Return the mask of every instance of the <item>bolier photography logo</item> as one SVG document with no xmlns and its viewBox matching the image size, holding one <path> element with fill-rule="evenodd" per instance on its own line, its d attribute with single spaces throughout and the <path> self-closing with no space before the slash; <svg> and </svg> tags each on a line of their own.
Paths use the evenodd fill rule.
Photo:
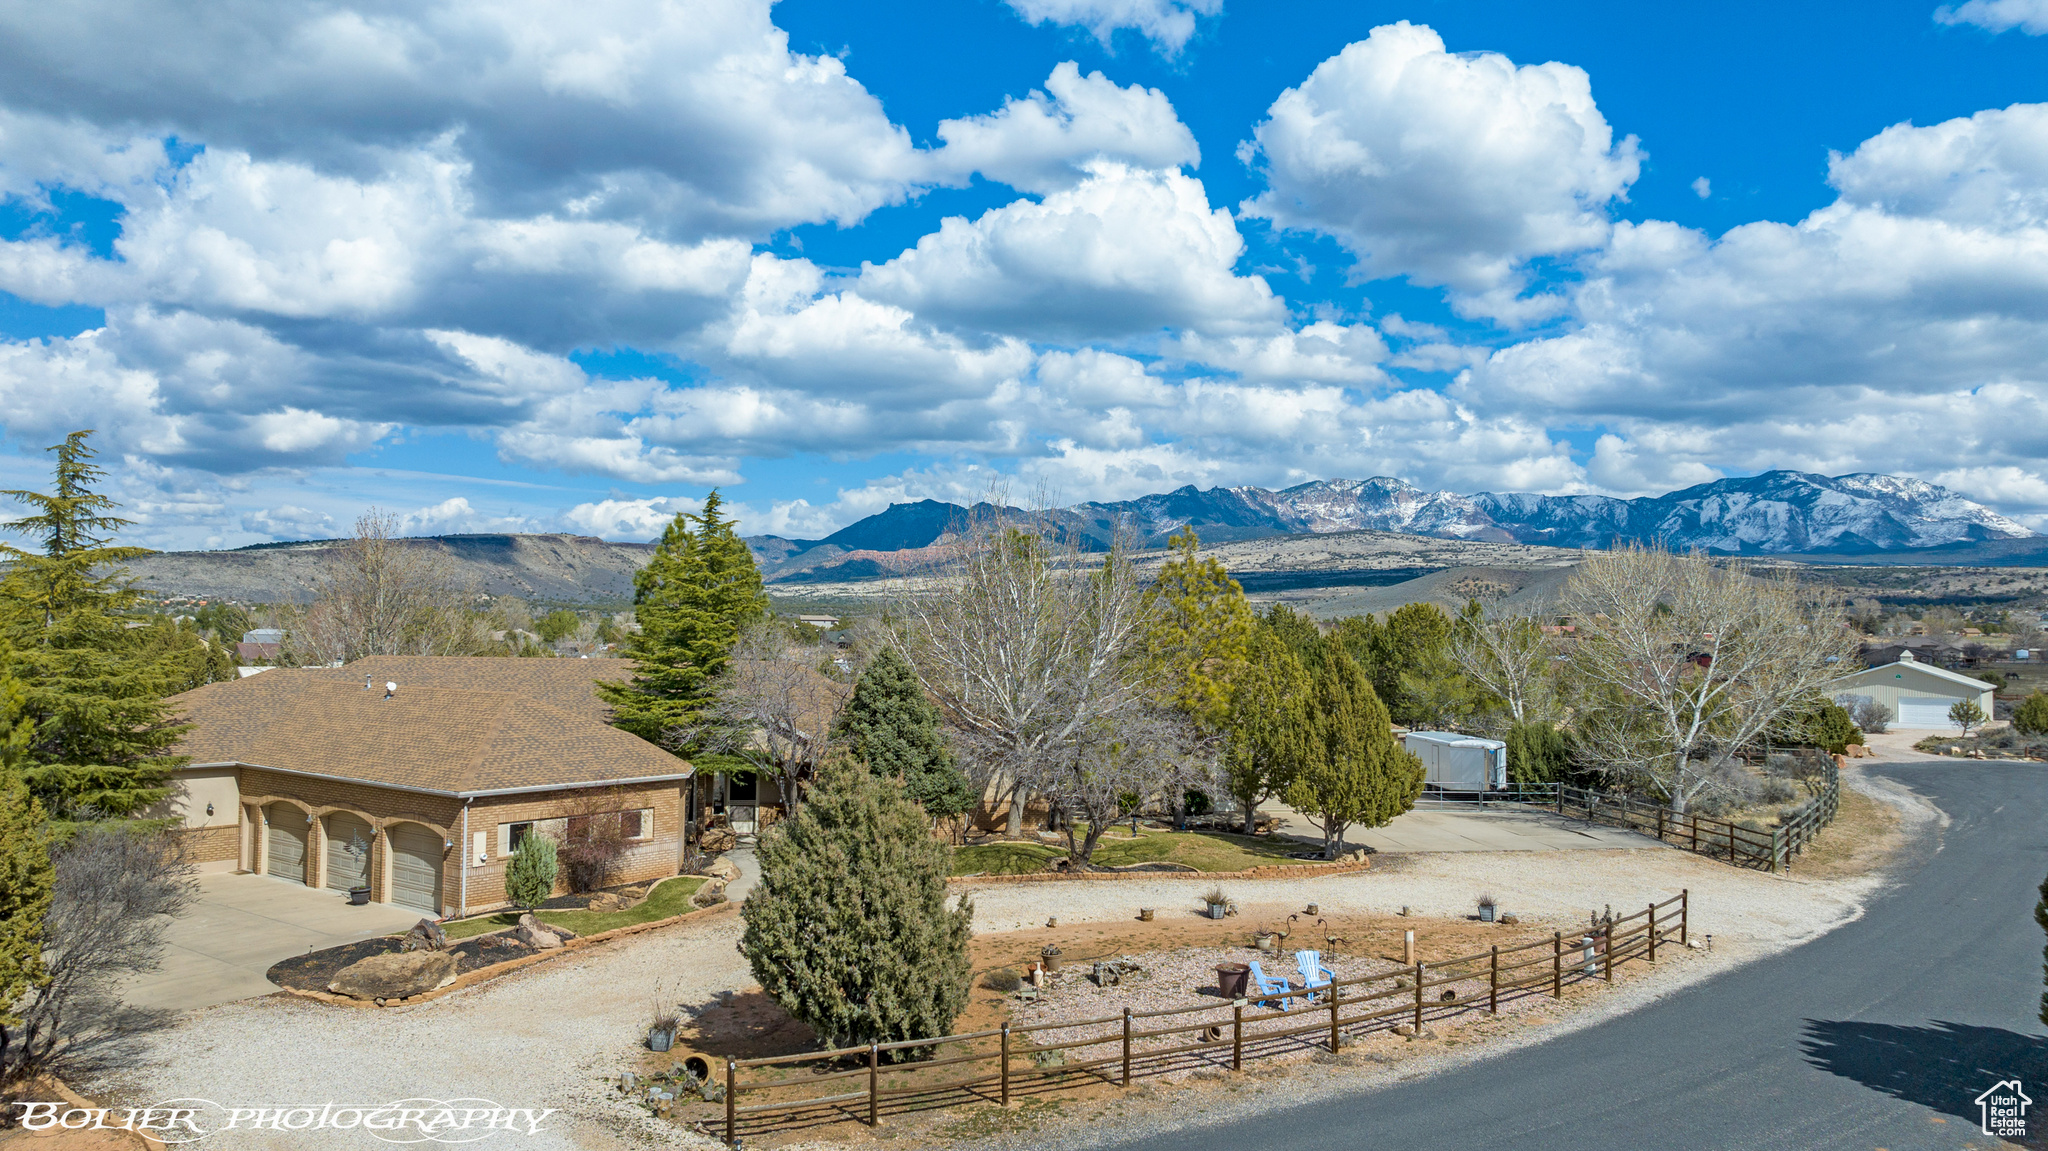
<svg viewBox="0 0 2048 1151">
<path fill-rule="evenodd" d="M 1980 1128 L 1986 1136 L 2009 1138 L 2024 1138 L 2027 1134 L 2026 1111 L 2033 1101 L 2023 1092 L 2021 1081 L 2016 1078 L 1998 1082 L 1973 1100 L 1981 1109 Z"/>
<path fill-rule="evenodd" d="M 358 1131 L 385 1143 L 472 1143 L 502 1135 L 529 1136 L 538 1134 L 553 1109 L 509 1108 L 487 1099 L 410 1099 L 367 1105 L 329 1103 L 232 1107 L 196 1097 L 167 1100 L 149 1107 L 119 1108 L 80 1107 L 66 1102 L 18 1102 L 20 1127 L 31 1132 L 63 1130 L 112 1130 L 133 1132 L 152 1142 L 169 1145 L 194 1143 L 224 1131 L 298 1132 L 303 1131 Z"/>
</svg>

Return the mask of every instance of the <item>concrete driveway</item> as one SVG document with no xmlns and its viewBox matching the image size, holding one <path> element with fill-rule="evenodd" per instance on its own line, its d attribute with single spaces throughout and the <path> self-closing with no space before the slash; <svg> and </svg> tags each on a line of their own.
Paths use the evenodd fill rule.
<svg viewBox="0 0 2048 1151">
<path fill-rule="evenodd" d="M 183 1010 L 269 994 L 278 990 L 264 975 L 274 963 L 309 951 L 409 929 L 424 913 L 381 903 L 350 907 L 346 895 L 263 876 L 214 873 L 199 877 L 199 896 L 183 915 L 170 923 L 160 968 L 128 983 L 122 995 L 136 1006 Z"/>
</svg>

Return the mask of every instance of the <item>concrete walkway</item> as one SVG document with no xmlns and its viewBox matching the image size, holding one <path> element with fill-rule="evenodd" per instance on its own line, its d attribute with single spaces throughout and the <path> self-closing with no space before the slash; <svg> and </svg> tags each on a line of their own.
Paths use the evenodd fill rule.
<svg viewBox="0 0 2048 1151">
<path fill-rule="evenodd" d="M 760 866 L 752 845 L 742 845 L 724 853 L 722 858 L 733 863 L 740 873 L 739 878 L 728 883 L 724 890 L 729 902 L 742 903 L 760 879 Z"/>
<path fill-rule="evenodd" d="M 1347 830 L 1344 841 L 1351 846 L 1369 846 L 1379 852 L 1561 851 L 1595 849 L 1639 849 L 1660 847 L 1654 838 L 1618 828 L 1597 825 L 1543 811 L 1527 809 L 1439 809 L 1419 808 L 1397 817 L 1383 828 Z M 1260 807 L 1261 812 L 1275 817 L 1278 833 L 1320 845 L 1322 837 L 1312 820 L 1289 807 L 1269 803 Z"/>
<path fill-rule="evenodd" d="M 424 916 L 420 911 L 384 904 L 349 906 L 346 895 L 264 876 L 214 873 L 199 877 L 200 894 L 184 915 L 170 922 L 160 968 L 129 983 L 122 992 L 126 1002 L 143 1007 L 184 1010 L 269 994 L 279 990 L 264 975 L 274 963 L 309 951 L 406 930 Z"/>
</svg>

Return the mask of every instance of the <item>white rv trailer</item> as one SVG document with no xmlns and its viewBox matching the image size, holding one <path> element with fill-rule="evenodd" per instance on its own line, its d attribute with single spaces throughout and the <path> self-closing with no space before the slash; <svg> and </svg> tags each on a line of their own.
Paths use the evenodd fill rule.
<svg viewBox="0 0 2048 1151">
<path fill-rule="evenodd" d="M 1499 741 L 1450 732 L 1414 731 L 1405 736 L 1405 749 L 1421 758 L 1426 768 L 1425 784 L 1443 791 L 1479 791 L 1507 786 L 1506 743 Z"/>
</svg>

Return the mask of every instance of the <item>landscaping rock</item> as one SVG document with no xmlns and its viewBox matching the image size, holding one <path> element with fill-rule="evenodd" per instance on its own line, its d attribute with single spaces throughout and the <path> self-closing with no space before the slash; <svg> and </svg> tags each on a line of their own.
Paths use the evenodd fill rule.
<svg viewBox="0 0 2048 1151">
<path fill-rule="evenodd" d="M 521 915 L 513 935 L 525 944 L 538 950 L 545 950 L 562 947 L 562 940 L 552 929 L 536 920 L 531 913 Z"/>
<path fill-rule="evenodd" d="M 624 900 L 620 895 L 611 893 L 601 893 L 590 899 L 587 906 L 589 911 L 598 912 L 614 912 L 624 910 L 626 905 Z"/>
<path fill-rule="evenodd" d="M 327 988 L 331 992 L 360 999 L 383 1000 L 400 999 L 422 994 L 453 982 L 458 975 L 456 957 L 447 951 L 417 950 L 372 956 L 354 963 L 338 972 Z"/>
<path fill-rule="evenodd" d="M 629 902 L 638 902 L 646 897 L 648 893 L 648 887 L 643 885 L 624 888 L 619 894 L 625 900 Z"/>
<path fill-rule="evenodd" d="M 725 902 L 727 898 L 724 891 L 726 884 L 726 880 L 714 879 L 703 885 L 693 896 L 691 902 L 695 907 L 706 908 Z"/>
<path fill-rule="evenodd" d="M 401 952 L 428 951 L 444 951 L 448 948 L 445 934 L 438 923 L 430 919 L 422 918 L 412 928 L 401 943 L 400 948 Z"/>
<path fill-rule="evenodd" d="M 740 878 L 740 872 L 736 865 L 729 860 L 722 858 L 716 860 L 702 869 L 704 874 L 730 882 Z"/>
</svg>

